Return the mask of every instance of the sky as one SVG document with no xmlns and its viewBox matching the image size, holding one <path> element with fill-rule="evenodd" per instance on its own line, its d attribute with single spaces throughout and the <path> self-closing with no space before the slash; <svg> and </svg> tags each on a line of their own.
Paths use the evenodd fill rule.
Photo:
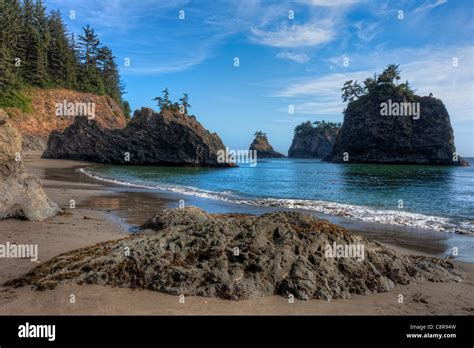
<svg viewBox="0 0 474 348">
<path fill-rule="evenodd" d="M 275 1 L 253 0 L 45 0 L 48 10 L 59 9 L 70 31 L 79 34 L 85 25 L 90 24 L 104 43 L 114 51 L 126 89 L 125 99 L 129 101 L 133 110 L 143 107 L 157 108 L 153 99 L 167 87 L 173 100 L 178 100 L 184 91 L 190 96 L 191 112 L 210 132 L 217 132 L 230 149 L 248 149 L 256 130 L 264 131 L 275 150 L 286 154 L 293 138 L 293 127 L 304 121 L 324 120 L 342 123 L 345 105 L 342 101 L 340 89 L 346 80 L 362 80 L 382 71 L 389 64 L 399 64 L 403 81 L 408 80 L 419 95 L 432 94 L 443 101 L 450 115 L 458 154 L 474 158 L 474 0 L 287 0 Z M 294 107 L 294 113 L 289 112 L 290 105 Z"/>
</svg>

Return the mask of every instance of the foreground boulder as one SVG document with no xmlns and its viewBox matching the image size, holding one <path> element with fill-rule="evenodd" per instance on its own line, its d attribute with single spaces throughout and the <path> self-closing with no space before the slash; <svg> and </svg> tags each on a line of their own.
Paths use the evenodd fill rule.
<svg viewBox="0 0 474 348">
<path fill-rule="evenodd" d="M 42 188 L 40 180 L 36 176 L 25 173 L 21 159 L 22 139 L 20 134 L 10 123 L 8 115 L 0 108 L 0 212 L 0 219 L 11 218 L 25 218 L 29 220 L 41 220 L 56 215 L 60 210 L 58 206 L 47 197 Z"/>
<path fill-rule="evenodd" d="M 335 143 L 337 135 L 340 129 L 340 125 L 335 123 L 317 122 L 316 128 L 309 120 L 299 125 L 295 128 L 293 141 L 288 152 L 288 157 L 293 158 L 325 158 L 330 154 Z"/>
<path fill-rule="evenodd" d="M 142 288 L 177 295 L 213 296 L 233 300 L 250 299 L 278 294 L 284 296 L 292 294 L 299 299 L 331 299 L 348 298 L 352 294 L 367 294 L 389 291 L 397 284 L 407 284 L 416 279 L 432 281 L 458 281 L 462 278 L 449 261 L 419 256 L 404 256 L 378 243 L 350 233 L 342 228 L 308 214 L 297 212 L 274 212 L 259 216 L 235 214 L 209 214 L 195 207 L 160 211 L 142 226 L 143 231 L 123 239 L 102 243 L 58 256 L 31 271 L 24 276 L 6 283 L 10 286 L 22 286 L 30 284 L 37 290 L 53 288 L 60 283 L 95 284 L 132 288 Z M 339 256 L 330 250 L 346 246 L 354 247 L 361 252 Z"/>
<path fill-rule="evenodd" d="M 177 110 L 165 109 L 158 113 L 148 108 L 142 108 L 141 111 L 136 111 L 132 119 L 125 128 L 112 130 L 104 128 L 96 122 L 85 117 L 76 117 L 74 123 L 62 132 L 54 131 L 49 136 L 47 148 L 43 155 L 44 158 L 69 159 L 111 164 L 151 165 L 170 166 L 206 166 L 210 167 L 231 166 L 231 163 L 219 163 L 219 150 L 224 151 L 225 147 L 218 135 L 207 130 L 193 117 L 181 113 Z"/>
<path fill-rule="evenodd" d="M 286 156 L 276 151 L 275 151 L 268 141 L 266 134 L 261 132 L 257 132 L 253 141 L 249 149 L 250 151 L 257 150 L 257 158 L 283 158 Z"/>
</svg>

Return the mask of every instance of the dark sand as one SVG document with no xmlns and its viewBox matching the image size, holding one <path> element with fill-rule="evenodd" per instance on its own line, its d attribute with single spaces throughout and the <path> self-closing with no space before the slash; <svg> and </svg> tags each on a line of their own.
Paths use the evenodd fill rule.
<svg viewBox="0 0 474 348">
<path fill-rule="evenodd" d="M 254 300 L 236 302 L 212 298 L 188 297 L 184 304 L 178 302 L 178 297 L 146 290 L 135 290 L 102 286 L 63 285 L 53 290 L 34 292 L 28 287 L 13 289 L 0 287 L 0 314 L 308 314 L 348 315 L 361 314 L 474 314 L 474 264 L 454 262 L 466 278 L 462 283 L 442 283 L 420 282 L 397 287 L 391 292 L 366 296 L 354 296 L 350 299 L 327 302 L 318 300 L 289 302 L 283 297 L 275 296 Z M 197 205 L 210 212 L 239 211 L 249 213 L 261 213 L 271 209 L 239 206 L 189 197 L 180 197 L 176 195 L 122 187 L 96 181 L 76 170 L 90 164 L 72 161 L 38 159 L 38 154 L 26 157 L 27 170 L 37 175 L 43 180 L 45 190 L 50 198 L 65 208 L 66 214 L 40 222 L 30 222 L 11 219 L 0 221 L 0 243 L 36 243 L 39 248 L 39 261 L 43 262 L 59 254 L 107 240 L 120 238 L 133 231 L 156 211 L 168 207 L 177 207 L 179 199 L 184 198 L 187 205 Z M 452 245 L 463 244 L 473 237 L 455 236 L 433 231 L 415 231 L 374 224 L 370 225 L 328 216 L 331 221 L 341 224 L 353 231 L 383 242 L 403 253 L 414 254 L 445 255 Z M 28 260 L 0 259 L 0 283 L 23 274 L 38 264 Z M 76 209 L 68 209 L 71 198 L 76 201 Z M 399 294 L 404 295 L 404 303 L 398 303 Z M 73 304 L 69 302 L 72 293 L 77 301 Z"/>
</svg>

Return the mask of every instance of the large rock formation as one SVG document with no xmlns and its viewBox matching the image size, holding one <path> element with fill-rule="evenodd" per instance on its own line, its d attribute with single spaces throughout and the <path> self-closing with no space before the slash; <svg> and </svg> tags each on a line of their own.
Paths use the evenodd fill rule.
<svg viewBox="0 0 474 348">
<path fill-rule="evenodd" d="M 313 127 L 310 121 L 302 124 L 298 130 L 295 130 L 294 137 L 290 148 L 288 152 L 288 157 L 293 158 L 324 158 L 330 154 L 334 145 L 338 133 L 340 128 L 334 127 Z"/>
<path fill-rule="evenodd" d="M 23 150 L 38 150 L 42 151 L 46 149 L 47 141 L 49 134 L 54 130 L 62 131 L 74 122 L 75 115 L 70 115 L 59 108 L 59 105 L 66 106 L 74 105 L 76 106 L 85 104 L 93 107 L 95 118 L 102 127 L 112 129 L 117 129 L 124 128 L 127 122 L 125 117 L 119 106 L 113 99 L 108 96 L 100 96 L 89 93 L 85 93 L 64 89 L 45 89 L 33 88 L 25 92 L 28 98 L 31 99 L 32 112 L 24 112 L 18 109 L 8 109 L 11 123 L 21 134 L 23 138 Z"/>
<path fill-rule="evenodd" d="M 231 166 L 231 163 L 220 163 L 219 151 L 226 149 L 218 135 L 207 130 L 192 116 L 185 115 L 176 110 L 165 109 L 158 113 L 148 108 L 142 108 L 141 111 L 136 111 L 132 119 L 124 129 L 111 130 L 104 128 L 96 122 L 85 117 L 76 117 L 74 124 L 65 129 L 64 132 L 53 131 L 48 140 L 48 146 L 43 155 L 44 158 L 83 160 L 101 163 L 114 164 L 175 166 Z"/>
<path fill-rule="evenodd" d="M 282 158 L 286 156 L 276 151 L 275 151 L 268 141 L 267 136 L 263 133 L 261 133 L 257 132 L 253 141 L 250 146 L 249 150 L 253 151 L 254 150 L 258 151 L 257 152 L 257 158 Z"/>
<path fill-rule="evenodd" d="M 22 139 L 20 133 L 10 124 L 9 117 L 4 110 L 0 110 L 0 219 L 19 217 L 31 220 L 41 220 L 56 215 L 60 210 L 58 206 L 47 197 L 42 188 L 40 180 L 36 176 L 25 173 L 23 165 L 21 161 Z"/>
<path fill-rule="evenodd" d="M 353 234 L 342 228 L 308 214 L 297 212 L 274 212 L 259 216 L 235 214 L 208 214 L 198 208 L 188 207 L 183 209 L 164 210 L 158 213 L 142 226 L 143 231 L 120 240 L 106 242 L 60 255 L 34 269 L 24 276 L 6 283 L 10 286 L 22 286 L 30 284 L 37 290 L 53 288 L 60 283 L 95 284 L 132 288 L 142 288 L 177 295 L 215 296 L 226 299 L 237 300 L 249 299 L 278 294 L 285 296 L 292 294 L 299 299 L 331 299 L 348 298 L 352 294 L 367 294 L 389 291 L 397 284 L 407 284 L 414 280 L 443 281 L 460 281 L 462 277 L 449 261 L 419 256 L 404 256 L 378 243 Z"/>
<path fill-rule="evenodd" d="M 420 164 L 445 165 L 467 165 L 466 161 L 460 157 L 456 157 L 456 150 L 454 142 L 454 137 L 449 115 L 442 101 L 432 97 L 422 97 L 414 95 L 408 99 L 394 93 L 378 95 L 374 93 L 370 95 L 363 95 L 357 100 L 349 103 L 344 113 L 344 122 L 331 154 L 325 159 L 334 162 L 344 162 L 345 154 L 347 163 Z M 382 105 L 393 105 L 407 102 L 419 105 L 420 116 L 381 116 Z"/>
</svg>

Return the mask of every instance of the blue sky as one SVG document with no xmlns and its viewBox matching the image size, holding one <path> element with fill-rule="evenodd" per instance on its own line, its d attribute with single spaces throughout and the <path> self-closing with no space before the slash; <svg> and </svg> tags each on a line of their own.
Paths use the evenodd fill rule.
<svg viewBox="0 0 474 348">
<path fill-rule="evenodd" d="M 233 149 L 247 149 L 256 130 L 265 131 L 275 149 L 286 154 L 291 143 L 294 127 L 305 120 L 319 120 L 342 121 L 344 105 L 340 97 L 340 89 L 345 81 L 351 79 L 363 80 L 391 63 L 400 64 L 403 79 L 409 80 L 420 95 L 432 93 L 443 100 L 450 114 L 458 152 L 465 156 L 474 156 L 474 18 L 474 2 L 470 0 L 415 0 L 397 1 L 375 0 L 290 0 L 275 1 L 253 0 L 101 0 L 45 0 L 48 10 L 60 9 L 70 30 L 78 34 L 87 23 L 94 28 L 104 43 L 111 47 L 119 65 L 127 93 L 125 97 L 134 110 L 143 106 L 156 107 L 151 99 L 159 95 L 165 87 L 169 88 L 172 99 L 178 99 L 183 91 L 190 95 L 191 111 L 206 128 L 219 134 L 226 145 Z M 294 105 L 295 113 L 288 113 L 288 105 Z M 240 67 L 233 66 L 236 56 L 240 61 Z M 125 58 L 130 58 L 130 67 L 125 66 Z M 70 11 L 75 11 L 75 19 L 70 18 Z M 178 18 L 182 9 L 185 19 Z"/>
</svg>

